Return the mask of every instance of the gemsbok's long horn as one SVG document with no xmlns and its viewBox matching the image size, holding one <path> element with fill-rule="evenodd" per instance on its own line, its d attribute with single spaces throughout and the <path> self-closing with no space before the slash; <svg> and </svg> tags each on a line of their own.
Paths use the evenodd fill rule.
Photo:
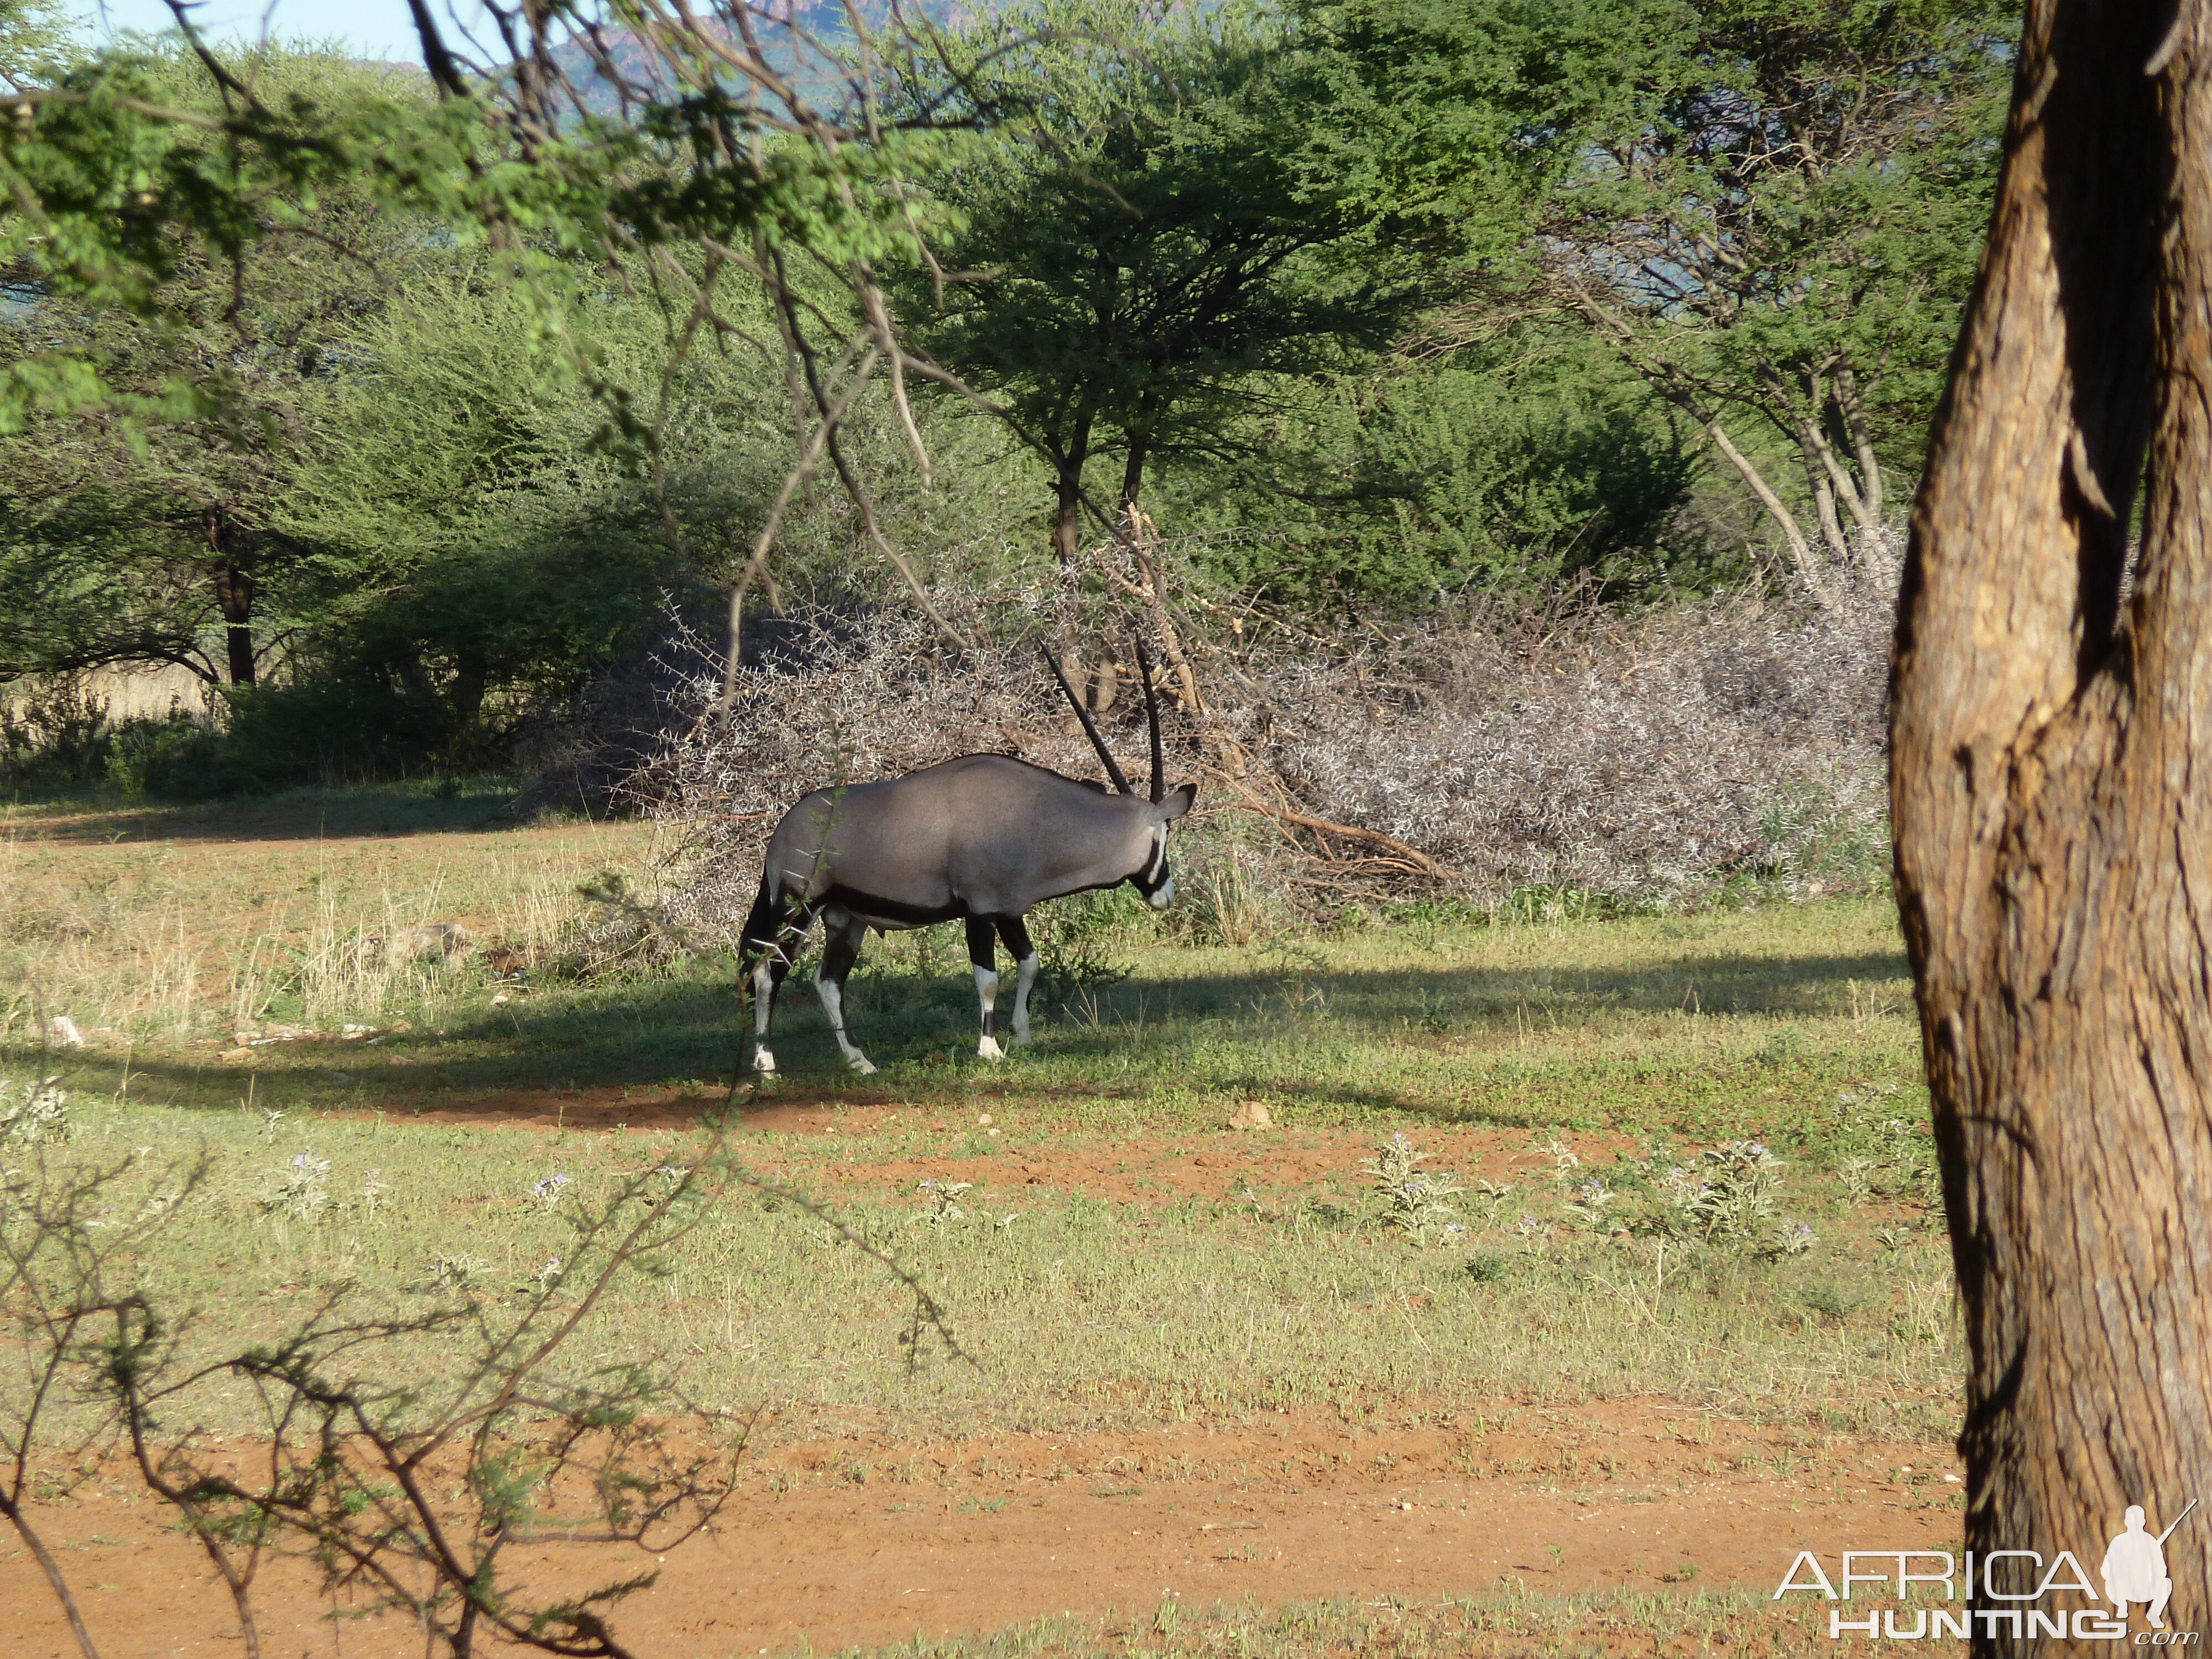
<svg viewBox="0 0 2212 1659">
<path fill-rule="evenodd" d="M 1040 641 L 1040 651 L 1054 677 L 1068 699 L 1115 787 L 1122 794 L 1133 795 L 1134 792 L 1108 749 L 1091 715 L 1071 685 L 1048 648 Z"/>
<path fill-rule="evenodd" d="M 1159 711 L 1154 686 L 1152 665 L 1141 639 L 1133 639 L 1134 652 L 1139 668 L 1146 701 L 1149 730 L 1151 770 L 1150 800 L 1156 805 L 1163 802 L 1164 788 L 1164 762 Z"/>
</svg>

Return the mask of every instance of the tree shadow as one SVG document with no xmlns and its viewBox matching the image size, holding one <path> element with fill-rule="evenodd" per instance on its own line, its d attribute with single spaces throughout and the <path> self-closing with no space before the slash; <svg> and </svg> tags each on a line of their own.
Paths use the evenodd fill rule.
<svg viewBox="0 0 2212 1659">
<path fill-rule="evenodd" d="M 1267 1061 L 1282 1043 L 1318 1035 L 1435 1049 L 1518 1030 L 1566 1031 L 1621 1015 L 1690 1014 L 1746 1024 L 1838 1012 L 1838 988 L 1854 981 L 1888 987 L 1906 973 L 1901 952 L 1787 957 L 1702 955 L 1632 969 L 1417 968 L 1254 972 L 1055 988 L 1036 1002 L 1042 1064 L 977 1060 L 978 1018 L 972 981 L 964 976 L 856 975 L 847 988 L 849 1028 L 884 1073 L 859 1079 L 844 1068 L 811 988 L 794 975 L 779 1007 L 774 1046 L 789 1086 L 850 1102 L 944 1097 L 1095 1097 L 1099 1082 L 1144 1088 L 1147 1060 L 1159 1063 L 1158 1080 L 1188 1086 L 1196 1064 L 1207 1087 L 1306 1095 L 1339 1108 L 1432 1111 L 1435 1105 L 1361 1076 L 1356 1061 L 1325 1081 L 1287 1082 Z M 252 1062 L 216 1055 L 133 1060 L 131 1094 L 207 1109 L 291 1106 L 465 1113 L 478 1103 L 487 1121 L 539 1114 L 533 1097 L 562 1091 L 646 1091 L 696 1101 L 720 1095 L 750 1052 L 737 998 L 728 981 L 697 977 L 582 993 L 562 992 L 475 1012 L 438 1033 L 387 1038 L 374 1048 L 323 1040 L 261 1049 Z"/>
<path fill-rule="evenodd" d="M 29 839 L 78 845 L 270 842 L 392 838 L 426 833 L 465 833 L 515 829 L 511 788 L 473 781 L 447 794 L 404 787 L 293 791 L 263 798 L 183 804 L 115 804 L 93 799 L 59 802 L 20 817 L 15 827 Z"/>
</svg>

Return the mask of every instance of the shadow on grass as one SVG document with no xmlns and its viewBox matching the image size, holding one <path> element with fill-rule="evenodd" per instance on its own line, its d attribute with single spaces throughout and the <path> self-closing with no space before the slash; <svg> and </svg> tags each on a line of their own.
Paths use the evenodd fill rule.
<svg viewBox="0 0 2212 1659">
<path fill-rule="evenodd" d="M 978 1022 L 972 982 L 964 976 L 855 975 L 848 990 L 851 1030 L 883 1073 L 861 1079 L 843 1068 L 811 988 L 794 975 L 779 1006 L 774 1045 L 790 1090 L 829 1100 L 1128 1097 L 1157 1089 L 1243 1091 L 1326 1104 L 1335 1112 L 1398 1111 L 1474 1121 L 1560 1121 L 1559 1102 L 1605 1081 L 1571 1042 L 1620 1017 L 1695 1013 L 1729 1027 L 1772 1026 L 1770 1068 L 1818 1059 L 1791 1042 L 1788 1019 L 1837 1012 L 1839 988 L 1850 981 L 1893 981 L 1905 972 L 1898 953 L 1793 957 L 1698 956 L 1637 970 L 1407 969 L 1232 974 L 1039 994 L 1036 1005 L 1042 1047 L 1002 1066 L 975 1058 Z M 252 1063 L 207 1056 L 133 1061 L 133 1096 L 207 1109 L 291 1105 L 515 1114 L 517 1096 L 621 1088 L 720 1094 L 750 1052 L 736 995 L 727 980 L 700 975 L 657 982 L 550 989 L 497 1008 L 477 1006 L 440 1030 L 391 1037 L 374 1047 L 320 1041 L 263 1049 Z M 1690 1078 L 1714 1067 L 1710 1052 L 1685 1053 L 1638 1062 L 1648 1075 Z M 1471 1087 L 1462 1104 L 1438 1104 L 1434 1066 L 1467 1065 Z M 1395 1085 L 1402 1061 L 1435 1055 L 1425 1089 Z M 1285 1063 L 1302 1045 L 1314 1050 L 1316 1066 Z M 1525 1035 L 1536 1047 L 1526 1063 L 1512 1042 Z M 1524 1104 L 1507 1109 L 1504 1099 L 1521 1084 Z"/>
<path fill-rule="evenodd" d="M 227 842 L 387 838 L 420 833 L 513 830 L 514 781 L 502 776 L 342 788 L 291 790 L 269 796 L 194 803 L 122 803 L 88 792 L 18 805 L 13 822 L 21 831 L 35 839 L 70 843 Z"/>
</svg>

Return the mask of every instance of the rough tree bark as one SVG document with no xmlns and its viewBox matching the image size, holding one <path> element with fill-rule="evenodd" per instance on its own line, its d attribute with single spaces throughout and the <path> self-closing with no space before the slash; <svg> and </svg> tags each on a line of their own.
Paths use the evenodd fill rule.
<svg viewBox="0 0 2212 1659">
<path fill-rule="evenodd" d="M 2212 0 L 2030 0 L 1993 225 L 1913 514 L 1894 670 L 1892 784 L 1899 899 L 1914 971 L 1969 1352 L 1965 1429 L 1967 1547 L 2077 1552 L 2091 1571 L 2130 1503 L 2161 1531 L 2193 1494 L 2212 1498 Z M 2203 1628 L 2212 1580 L 2212 1529 L 2201 1510 L 2166 1543 L 2174 1628 Z M 2148 502 L 2136 586 L 2125 618 L 2118 611 L 2131 503 L 2148 452 Z M 1978 1630 L 1979 1654 L 2039 1644 Z"/>
</svg>

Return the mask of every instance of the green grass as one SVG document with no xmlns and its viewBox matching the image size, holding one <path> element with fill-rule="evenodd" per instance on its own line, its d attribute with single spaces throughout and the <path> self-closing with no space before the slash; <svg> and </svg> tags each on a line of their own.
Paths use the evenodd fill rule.
<svg viewBox="0 0 2212 1659">
<path fill-rule="evenodd" d="M 902 1102 L 903 1120 L 853 1134 L 749 1136 L 743 1154 L 766 1176 L 829 1199 L 854 1229 L 893 1248 L 942 1298 L 973 1365 L 936 1355 L 909 1372 L 899 1343 L 910 1304 L 879 1267 L 773 1197 L 733 1195 L 653 1280 L 630 1283 L 587 1332 L 590 1358 L 654 1358 L 717 1406 L 780 1410 L 782 1432 L 878 1425 L 899 1435 L 1041 1431 L 1256 1413 L 1322 1402 L 1354 1413 L 1436 1399 L 1551 1401 L 1650 1395 L 1848 1432 L 1929 1437 L 1944 1431 L 1955 1392 L 1947 1269 L 1892 923 L 1872 904 L 1810 910 L 1354 935 L 1273 953 L 1155 946 L 1130 953 L 1131 977 L 1054 1012 L 1035 1051 L 990 1067 L 953 1048 L 973 1027 L 969 996 L 890 957 L 855 1000 L 884 1073 L 863 1085 L 829 1069 L 819 1012 L 794 999 L 780 1053 L 799 1074 L 780 1097 Z M 571 1204 L 631 1170 L 699 1156 L 684 1135 L 522 1133 L 417 1120 L 493 1090 L 652 1084 L 712 1076 L 732 1054 L 726 987 L 697 963 L 662 981 L 556 988 L 494 1009 L 489 986 L 453 988 L 449 1018 L 373 1048 L 273 1048 L 234 1069 L 139 1052 L 123 1100 L 118 1059 L 70 1058 L 80 1156 L 139 1145 L 169 1157 L 204 1144 L 214 1176 L 145 1266 L 150 1285 L 226 1339 L 272 1334 L 341 1283 L 370 1307 L 414 1306 L 434 1261 L 470 1258 L 485 1283 L 515 1284 L 564 1249 L 567 1222 L 526 1195 L 544 1176 L 572 1175 Z M 1255 1097 L 1329 1152 L 1327 1174 L 1288 1189 L 1263 1173 L 1200 1200 L 1100 1200 L 1050 1178 L 1055 1160 L 1103 1159 L 1138 1141 L 1172 1164 L 1184 1153 L 1251 1159 L 1266 1143 L 1220 1132 L 1235 1101 Z M 1395 1132 L 1426 1145 L 1470 1130 L 1492 1132 L 1462 1148 L 1498 1174 L 1459 1200 L 1468 1231 L 1423 1248 L 1387 1226 L 1360 1164 Z M 1736 1237 L 1698 1237 L 1668 1199 L 1710 1148 L 1756 1135 L 1782 1157 L 1769 1219 Z M 1024 1162 L 1047 1178 L 963 1194 L 960 1220 L 930 1225 L 927 1195 L 848 1169 L 920 1159 L 956 1178 L 968 1161 Z M 327 1203 L 310 1219 L 271 1200 L 299 1156 L 328 1162 Z M 1779 1230 L 1794 1220 L 1817 1242 L 1786 1255 Z M 988 1107 L 1002 1132 L 987 1139 L 969 1115 Z"/>
<path fill-rule="evenodd" d="M 15 814 L 0 875 L 0 961 L 16 988 L 0 1029 L 0 1079 L 57 1074 L 70 1096 L 67 1137 L 42 1152 L 60 1167 L 139 1154 L 118 1217 L 203 1155 L 208 1175 L 129 1268 L 197 1358 L 283 1336 L 329 1303 L 403 1327 L 468 1280 L 495 1309 L 519 1310 L 586 1209 L 631 1173 L 731 1152 L 768 1184 L 812 1195 L 853 1235 L 896 1255 L 939 1301 L 960 1352 L 915 1332 L 912 1295 L 849 1238 L 772 1189 L 732 1184 L 653 1272 L 625 1275 L 563 1355 L 571 1375 L 635 1361 L 674 1374 L 690 1400 L 754 1424 L 750 1482 L 790 1480 L 778 1443 L 856 1434 L 837 1475 L 904 1490 L 939 1478 L 924 1449 L 946 1439 L 1309 1421 L 1464 1426 L 1463 1473 L 1559 1490 L 1664 1492 L 1718 1472 L 1711 1459 L 1638 1468 L 1589 1402 L 1639 1401 L 1663 1417 L 1757 1425 L 1764 1445 L 1735 1468 L 1785 1488 L 1838 1443 L 1935 1443 L 1954 1431 L 1960 1361 L 1908 982 L 1891 909 L 1875 901 L 1603 919 L 1536 905 L 1326 930 L 1282 927 L 1232 949 L 1108 898 L 1047 909 L 1036 1046 L 995 1066 L 975 1059 L 975 996 L 954 930 L 872 941 L 847 1006 L 878 1075 L 848 1074 L 802 979 L 785 999 L 775 1044 L 783 1079 L 727 1094 L 743 1048 L 728 960 L 707 949 L 635 972 L 563 972 L 607 915 L 577 890 L 607 868 L 647 895 L 668 875 L 665 839 L 638 825 L 489 825 L 471 799 L 416 790 L 193 813 Z M 1176 1601 L 1131 1617 L 1064 1620 L 896 1651 L 963 1659 L 1613 1654 L 1813 1646 L 1797 1620 L 1733 1596 L 1613 1591 L 1557 1597 L 1504 1584 L 1469 1601 L 1187 1608 Z M 1272 1454 L 1127 1440 L 1116 1481 L 1324 1479 L 1364 1455 L 1358 1437 L 1310 1468 L 1238 1463 Z M 1457 1191 L 1418 1241 L 1398 1227 L 1368 1165 L 1400 1134 Z M 396 926 L 465 920 L 483 946 L 469 963 L 391 967 L 368 945 Z M 453 1342 L 398 1328 L 347 1362 L 398 1386 L 451 1374 Z M 255 1431 L 253 1398 L 227 1372 L 164 1407 L 167 1431 Z M 631 1101 L 638 1127 L 526 1128 L 502 1120 L 588 1103 L 599 1124 Z M 234 1032 L 282 1021 L 320 1035 L 240 1049 Z M 61 1050 L 40 1034 L 66 1011 L 92 1041 Z M 484 958 L 504 945 L 538 964 L 520 983 Z M 1277 1127 L 1237 1134 L 1229 1116 L 1256 1100 Z M 945 1211 L 922 1181 L 971 1182 Z M 375 1042 L 337 1041 L 342 1023 L 377 1028 Z"/>
<path fill-rule="evenodd" d="M 927 941 L 873 941 L 848 995 L 850 1025 L 883 1071 L 863 1084 L 845 1073 L 810 990 L 794 975 L 778 1013 L 777 1058 L 796 1087 L 853 1097 L 1052 1100 L 1079 1125 L 1122 1121 L 1134 1100 L 1146 1121 L 1209 1122 L 1220 1100 L 1257 1097 L 1310 1121 L 1354 1124 L 1379 1110 L 1445 1121 L 1588 1129 L 1663 1127 L 1685 1134 L 1797 1133 L 1793 1108 L 1869 1082 L 1913 1086 L 1917 1059 L 1904 966 L 1887 908 L 1869 903 L 1712 916 L 1430 930 L 1381 929 L 1272 949 L 1195 948 L 1138 938 L 1116 945 L 1133 975 L 1117 983 L 1039 995 L 1038 1046 L 998 1068 L 975 1060 L 975 994 L 957 957 Z M 264 1050 L 248 1065 L 183 1044 L 149 1042 L 135 1064 L 159 1097 L 210 1106 L 236 1101 L 252 1078 L 258 1102 L 283 1105 L 434 1103 L 494 1089 L 657 1085 L 731 1077 L 743 1042 L 729 961 L 708 954 L 653 979 L 515 987 L 459 975 L 365 984 L 351 1004 L 325 994 L 321 1021 L 411 1026 L 338 1067 L 357 1080 L 333 1090 L 328 1049 Z"/>
<path fill-rule="evenodd" d="M 514 823 L 510 809 L 520 781 L 502 774 L 418 779 L 351 787 L 293 788 L 240 800 L 173 803 L 127 799 L 115 791 L 82 788 L 13 789 L 0 802 L 0 826 L 35 825 L 66 821 L 74 835 L 92 839 L 186 839 L 211 833 L 230 838 L 262 834 L 336 837 L 404 835 L 434 830 L 507 828 Z"/>
<path fill-rule="evenodd" d="M 786 1080 L 741 1100 L 875 1107 L 862 1133 L 748 1136 L 741 1150 L 757 1170 L 831 1202 L 856 1230 L 896 1249 L 943 1299 L 973 1364 L 936 1355 L 909 1372 L 899 1341 L 910 1306 L 883 1269 L 787 1205 L 739 1193 L 671 1261 L 668 1279 L 629 1282 L 583 1335 L 590 1359 L 654 1358 L 716 1405 L 781 1409 L 780 1433 L 868 1424 L 915 1435 L 1235 1417 L 1322 1402 L 1353 1413 L 1442 1400 L 1551 1401 L 1650 1395 L 1847 1432 L 1936 1436 L 1955 1409 L 1948 1257 L 1932 1190 L 1915 1023 L 1893 912 L 1874 901 L 1616 919 L 1400 922 L 1229 947 L 1182 943 L 1139 909 L 1095 899 L 1042 913 L 1048 957 L 1064 969 L 1039 997 L 1037 1046 L 996 1066 L 975 1059 L 975 1005 L 955 933 L 872 941 L 848 1006 L 880 1074 L 851 1078 L 802 983 L 787 995 L 775 1044 Z M 543 1176 L 572 1174 L 571 1204 L 634 1169 L 700 1155 L 678 1134 L 539 1133 L 425 1120 L 574 1099 L 719 1102 L 742 1050 L 727 961 L 703 952 L 639 975 L 496 981 L 481 960 L 456 969 L 362 967 L 358 943 L 390 922 L 471 915 L 485 941 L 557 942 L 594 915 L 574 888 L 597 868 L 660 869 L 650 833 L 631 825 L 454 830 L 434 793 L 331 795 L 160 823 L 155 841 L 112 842 L 65 817 L 19 816 L 1 943 L 21 975 L 0 1068 L 58 1071 L 76 1100 L 67 1159 L 143 1146 L 155 1163 L 207 1148 L 213 1176 L 143 1263 L 146 1281 L 210 1340 L 273 1335 L 339 1285 L 365 1309 L 416 1307 L 434 1263 L 468 1259 L 486 1283 L 515 1285 L 564 1248 L 566 1221 L 526 1196 Z M 1461 1180 L 1464 1232 L 1419 1245 L 1389 1226 L 1361 1164 L 1401 1131 Z M 1754 1138 L 1781 1158 L 1756 1224 L 1708 1237 L 1678 1202 L 1713 1150 Z M 374 1045 L 309 1041 L 236 1050 L 231 1026 L 298 1015 L 328 1034 L 343 1019 L 380 1028 Z M 927 1225 L 922 1169 L 981 1176 L 957 1223 Z M 327 1162 L 326 1202 L 310 1218 L 273 1200 L 295 1158 Z M 70 1010 L 94 1038 L 83 1051 L 47 1048 L 35 1017 Z M 1251 1099 L 1273 1114 L 1277 1139 L 1230 1137 L 1221 1126 Z M 1076 1162 L 1127 1176 L 1110 1201 L 1054 1175 Z M 1320 1158 L 1290 1181 L 1253 1161 L 1279 1141 Z M 1251 1169 L 1179 1199 L 1192 1158 Z"/>
</svg>

